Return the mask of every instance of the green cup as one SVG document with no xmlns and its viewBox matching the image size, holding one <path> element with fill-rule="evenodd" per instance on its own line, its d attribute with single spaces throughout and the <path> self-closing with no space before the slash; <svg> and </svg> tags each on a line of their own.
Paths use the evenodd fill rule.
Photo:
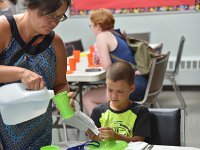
<svg viewBox="0 0 200 150">
<path fill-rule="evenodd" d="M 57 108 L 60 112 L 63 119 L 67 119 L 73 116 L 75 113 L 71 106 L 70 105 L 70 101 L 66 91 L 62 92 L 58 94 L 56 94 L 53 98 L 54 103 L 55 103 Z"/>
<path fill-rule="evenodd" d="M 41 146 L 40 150 L 59 150 L 59 147 L 54 145 L 50 145 L 42 147 Z"/>
</svg>

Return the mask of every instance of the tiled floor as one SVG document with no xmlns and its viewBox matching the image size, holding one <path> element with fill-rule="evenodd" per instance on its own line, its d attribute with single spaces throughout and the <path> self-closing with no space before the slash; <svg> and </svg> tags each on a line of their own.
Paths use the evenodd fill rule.
<svg viewBox="0 0 200 150">
<path fill-rule="evenodd" d="M 200 92 L 198 91 L 188 91 L 190 92 L 183 91 L 185 92 L 182 92 L 184 98 L 186 102 L 187 107 L 186 109 L 188 114 L 187 115 L 185 119 L 185 124 L 186 146 L 191 146 L 195 147 L 200 148 Z M 174 92 L 172 91 L 163 91 L 160 95 L 159 97 L 159 101 L 162 107 L 167 108 L 181 107 L 180 106 L 180 104 Z M 68 139 L 69 140 L 75 141 L 74 140 L 86 141 L 87 139 L 84 132 L 79 132 L 75 129 L 67 129 L 67 133 Z M 53 144 L 55 144 L 59 143 L 58 133 L 58 129 L 53 129 Z M 60 134 L 61 136 L 61 141 L 64 141 L 63 131 L 61 130 Z"/>
</svg>

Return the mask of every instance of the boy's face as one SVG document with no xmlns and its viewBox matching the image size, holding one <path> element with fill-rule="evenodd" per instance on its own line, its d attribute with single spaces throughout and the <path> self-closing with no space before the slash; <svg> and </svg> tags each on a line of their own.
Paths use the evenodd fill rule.
<svg viewBox="0 0 200 150">
<path fill-rule="evenodd" d="M 134 84 L 129 85 L 126 80 L 119 80 L 115 82 L 114 82 L 111 80 L 107 79 L 106 81 L 107 87 L 107 97 L 110 102 L 111 105 L 115 107 L 121 109 L 119 108 L 124 109 L 125 105 L 126 107 L 127 105 L 130 101 L 129 102 L 129 97 L 130 93 L 132 93 L 133 92 L 135 88 Z"/>
</svg>

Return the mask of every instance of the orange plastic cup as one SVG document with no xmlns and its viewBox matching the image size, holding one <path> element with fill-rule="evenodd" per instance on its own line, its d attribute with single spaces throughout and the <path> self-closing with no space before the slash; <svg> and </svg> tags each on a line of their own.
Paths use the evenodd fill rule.
<svg viewBox="0 0 200 150">
<path fill-rule="evenodd" d="M 80 50 L 73 50 L 73 55 L 76 60 L 76 62 L 80 62 Z"/>
<path fill-rule="evenodd" d="M 75 71 L 76 69 L 76 59 L 74 58 L 69 58 L 68 61 L 69 59 L 69 63 L 70 71 Z"/>
<path fill-rule="evenodd" d="M 91 53 L 88 53 L 87 55 L 88 63 L 88 67 L 92 67 L 93 65 L 93 57 Z"/>
<path fill-rule="evenodd" d="M 92 54 L 94 51 L 94 46 L 92 44 L 90 47 L 90 53 Z"/>
</svg>

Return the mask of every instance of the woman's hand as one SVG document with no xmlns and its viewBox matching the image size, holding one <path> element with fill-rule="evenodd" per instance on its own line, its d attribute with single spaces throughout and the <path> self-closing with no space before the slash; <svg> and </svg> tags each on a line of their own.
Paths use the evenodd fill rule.
<svg viewBox="0 0 200 150">
<path fill-rule="evenodd" d="M 34 72 L 26 69 L 24 69 L 19 73 L 19 77 L 21 81 L 26 87 L 27 90 L 39 90 L 44 88 L 45 87 L 45 83 L 42 77 L 43 76 L 41 76 Z"/>
<path fill-rule="evenodd" d="M 74 95 L 74 92 L 68 92 L 68 96 L 70 100 L 70 105 L 73 109 L 75 111 L 74 98 L 73 99 Z"/>
</svg>

